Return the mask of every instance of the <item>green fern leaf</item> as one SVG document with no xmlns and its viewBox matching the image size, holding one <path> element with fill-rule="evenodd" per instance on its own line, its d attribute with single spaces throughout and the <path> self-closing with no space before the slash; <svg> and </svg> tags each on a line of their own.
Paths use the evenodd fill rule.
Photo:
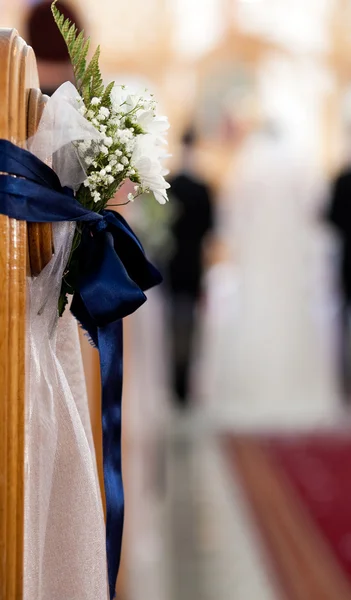
<svg viewBox="0 0 351 600">
<path fill-rule="evenodd" d="M 72 53 L 72 63 L 75 73 L 75 77 L 79 88 L 81 85 L 81 81 L 84 75 L 86 68 L 86 61 L 90 43 L 90 39 L 85 40 L 83 30 L 78 36 L 72 46 L 71 55 Z"/>
<path fill-rule="evenodd" d="M 77 58 L 76 71 L 76 79 L 78 84 L 78 88 L 81 89 L 82 82 L 86 69 L 87 56 L 88 54 L 90 43 L 90 37 L 86 40 L 85 40 L 80 51 L 79 57 Z"/>
<path fill-rule="evenodd" d="M 74 58 L 74 63 L 76 63 L 79 61 L 82 48 L 82 47 L 84 43 L 84 31 L 82 31 L 71 44 L 70 51 L 72 55 Z"/>
<path fill-rule="evenodd" d="M 104 102 L 108 104 L 113 83 L 104 93 L 104 85 L 99 65 L 100 51 L 100 45 L 96 50 L 90 62 L 87 67 L 87 59 L 90 43 L 90 39 L 85 39 L 83 31 L 79 33 L 74 23 L 64 17 L 56 6 L 57 0 L 53 0 L 51 7 L 53 16 L 59 30 L 67 46 L 74 72 L 77 89 L 82 96 L 86 105 L 90 104 L 92 98 L 95 96 L 99 97 L 104 96 Z"/>
<path fill-rule="evenodd" d="M 56 24 L 66 44 L 72 64 L 77 87 L 79 92 L 82 93 L 82 86 L 84 89 L 84 82 L 87 69 L 86 66 L 87 59 L 90 43 L 90 39 L 85 39 L 83 30 L 79 35 L 75 24 L 72 24 L 70 20 L 65 18 L 60 12 L 56 5 L 57 0 L 54 0 L 51 6 L 52 13 Z M 87 78 L 91 78 L 90 74 Z"/>
<path fill-rule="evenodd" d="M 91 79 L 93 76 L 96 69 L 97 68 L 99 68 L 100 48 L 100 46 L 98 46 L 85 72 L 83 82 L 81 83 L 85 84 L 90 83 Z"/>
<path fill-rule="evenodd" d="M 82 80 L 82 87 L 84 91 L 84 95 L 88 95 L 90 100 L 95 96 L 101 96 L 104 90 L 104 87 L 99 65 L 100 51 L 100 46 L 98 46 L 85 72 L 84 76 Z"/>
<path fill-rule="evenodd" d="M 101 101 L 101 105 L 106 107 L 109 108 L 110 108 L 111 104 L 111 94 L 112 90 L 114 87 L 115 83 L 114 82 L 110 82 L 112 83 L 108 84 L 103 94 Z"/>
<path fill-rule="evenodd" d="M 76 25 L 72 23 L 68 29 L 65 39 L 70 55 L 73 59 L 72 47 L 73 48 L 77 35 L 77 30 Z"/>
</svg>

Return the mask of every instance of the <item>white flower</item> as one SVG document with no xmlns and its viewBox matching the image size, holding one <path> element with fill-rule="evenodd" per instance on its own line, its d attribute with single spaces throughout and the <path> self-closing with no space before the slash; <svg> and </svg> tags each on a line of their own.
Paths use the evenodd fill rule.
<svg viewBox="0 0 351 600">
<path fill-rule="evenodd" d="M 136 94 L 129 94 L 126 99 L 125 104 L 125 112 L 127 113 L 132 111 L 135 110 L 142 100 L 141 96 Z"/>
<path fill-rule="evenodd" d="M 130 90 L 125 86 L 115 85 L 111 92 L 110 97 L 113 111 L 118 114 L 124 114 L 132 112 L 132 111 L 139 112 L 139 110 L 144 110 L 149 108 L 150 104 L 150 99 L 142 94 L 135 93 Z"/>
<path fill-rule="evenodd" d="M 134 201 L 134 197 L 133 193 L 129 193 L 128 195 L 128 199 L 131 203 L 132 202 Z"/>
<path fill-rule="evenodd" d="M 102 107 L 99 109 L 98 118 L 102 120 L 107 118 L 110 116 L 110 112 L 108 108 L 104 107 Z"/>
<path fill-rule="evenodd" d="M 101 196 L 99 192 L 95 191 L 92 193 L 93 201 L 96 203 L 100 201 L 101 200 Z"/>
<path fill-rule="evenodd" d="M 91 100 L 91 104 L 94 106 L 100 105 L 101 101 L 101 99 L 97 97 L 95 97 Z"/>
<path fill-rule="evenodd" d="M 146 133 L 151 134 L 161 143 L 165 143 L 165 136 L 170 126 L 167 117 L 157 117 L 152 110 L 142 112 L 138 118 L 138 123 L 145 132 Z"/>
<path fill-rule="evenodd" d="M 161 161 L 165 155 L 164 151 L 158 146 L 154 137 L 150 134 L 138 136 L 132 158 L 131 162 L 137 173 L 140 179 L 141 183 L 143 189 L 148 190 L 154 193 L 156 199 L 160 204 L 164 204 L 168 199 L 166 190 L 171 186 L 165 180 L 163 175 L 164 169 Z"/>
<path fill-rule="evenodd" d="M 104 144 L 108 147 L 112 146 L 113 142 L 113 141 L 112 137 L 108 137 L 110 136 L 104 138 Z"/>
<path fill-rule="evenodd" d="M 115 113 L 120 113 L 128 95 L 128 91 L 127 90 L 124 86 L 116 85 L 112 89 L 110 97 L 112 106 L 112 107 Z"/>
</svg>

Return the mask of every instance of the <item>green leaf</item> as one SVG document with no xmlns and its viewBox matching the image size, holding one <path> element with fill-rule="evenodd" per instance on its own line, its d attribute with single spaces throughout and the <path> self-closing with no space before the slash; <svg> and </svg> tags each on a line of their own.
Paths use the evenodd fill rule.
<svg viewBox="0 0 351 600">
<path fill-rule="evenodd" d="M 111 94 L 113 87 L 114 89 L 115 82 L 110 82 L 105 89 L 103 96 L 102 95 L 101 105 L 105 107 L 110 108 L 111 104 Z"/>
<path fill-rule="evenodd" d="M 75 78 L 77 89 L 83 96 L 86 103 L 89 105 L 92 95 L 102 95 L 104 88 L 100 71 L 99 64 L 100 48 L 97 49 L 88 67 L 87 66 L 87 57 L 90 45 L 90 38 L 85 39 L 84 31 L 79 33 L 74 23 L 73 23 L 60 12 L 56 5 L 57 0 L 53 0 L 51 7 L 52 13 L 56 24 L 66 44 L 74 71 Z"/>
<path fill-rule="evenodd" d="M 103 82 L 99 66 L 100 50 L 100 46 L 98 46 L 88 66 L 82 79 L 82 87 L 85 96 L 88 95 L 90 100 L 94 97 L 99 97 L 103 94 L 104 88 Z"/>
</svg>

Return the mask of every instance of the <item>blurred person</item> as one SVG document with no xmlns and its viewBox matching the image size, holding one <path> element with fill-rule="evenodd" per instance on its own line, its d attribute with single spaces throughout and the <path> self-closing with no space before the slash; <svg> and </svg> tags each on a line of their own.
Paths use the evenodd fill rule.
<svg viewBox="0 0 351 600">
<path fill-rule="evenodd" d="M 66 44 L 53 18 L 51 10 L 51 0 L 47 1 L 44 0 L 31 7 L 27 16 L 27 36 L 28 42 L 32 47 L 36 55 L 41 89 L 44 94 L 51 96 L 57 89 L 62 84 L 67 81 L 74 83 L 74 75 Z M 67 2 L 58 2 L 57 7 L 66 17 L 76 24 L 78 30 L 83 30 L 79 17 Z"/>
<path fill-rule="evenodd" d="M 334 226 L 340 241 L 340 254 L 338 266 L 338 287 L 340 303 L 339 316 L 339 332 L 340 348 L 339 352 L 340 380 L 343 396 L 346 402 L 350 404 L 351 398 L 351 328 L 350 319 L 351 297 L 351 164 L 343 168 L 333 183 L 331 197 L 327 212 L 327 219 Z"/>
<path fill-rule="evenodd" d="M 233 419 L 232 424 L 263 425 L 283 424 L 288 425 L 316 424 L 322 421 L 329 421 L 335 410 L 336 385 L 327 330 L 318 321 L 319 303 L 325 302 L 327 295 L 322 274 L 325 249 L 324 232 L 317 226 L 317 215 L 325 193 L 324 180 L 310 158 L 295 150 L 284 130 L 276 124 L 261 122 L 247 130 L 223 184 L 218 219 L 218 234 L 228 247 L 229 259 L 217 274 L 222 278 L 223 298 L 212 313 L 212 318 L 220 327 L 211 324 L 212 338 L 207 340 L 208 355 L 203 372 L 210 371 L 212 380 L 207 379 L 208 405 L 213 397 L 222 399 L 212 408 L 217 414 L 221 412 L 227 424 Z M 229 288 L 228 281 L 235 281 L 236 285 Z"/>
<path fill-rule="evenodd" d="M 195 151 L 197 140 L 195 131 L 189 129 L 182 138 L 182 145 L 181 166 L 177 175 L 170 180 L 171 188 L 171 198 L 173 217 L 171 231 L 173 250 L 165 266 L 166 288 L 169 300 L 169 330 L 171 350 L 171 382 L 176 404 L 183 407 L 189 404 L 190 380 L 194 340 L 198 325 L 198 321 L 196 315 L 200 300 L 204 265 L 204 243 L 213 226 L 213 216 L 212 195 L 209 186 L 195 174 Z"/>
</svg>

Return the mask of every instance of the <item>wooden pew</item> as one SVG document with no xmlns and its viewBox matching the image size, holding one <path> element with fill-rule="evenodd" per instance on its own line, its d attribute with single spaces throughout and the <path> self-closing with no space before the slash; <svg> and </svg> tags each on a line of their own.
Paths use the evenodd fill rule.
<svg viewBox="0 0 351 600">
<path fill-rule="evenodd" d="M 24 440 L 25 418 L 25 328 L 26 306 L 26 277 L 27 273 L 38 274 L 53 255 L 51 226 L 34 224 L 27 227 L 26 223 L 0 215 L 0 427 L 0 600 L 21 600 L 23 596 L 23 541 L 24 519 Z M 40 91 L 35 57 L 33 51 L 13 29 L 0 29 L 0 138 L 7 139 L 18 145 L 25 145 L 25 140 L 35 132 L 46 100 Z"/>
</svg>

